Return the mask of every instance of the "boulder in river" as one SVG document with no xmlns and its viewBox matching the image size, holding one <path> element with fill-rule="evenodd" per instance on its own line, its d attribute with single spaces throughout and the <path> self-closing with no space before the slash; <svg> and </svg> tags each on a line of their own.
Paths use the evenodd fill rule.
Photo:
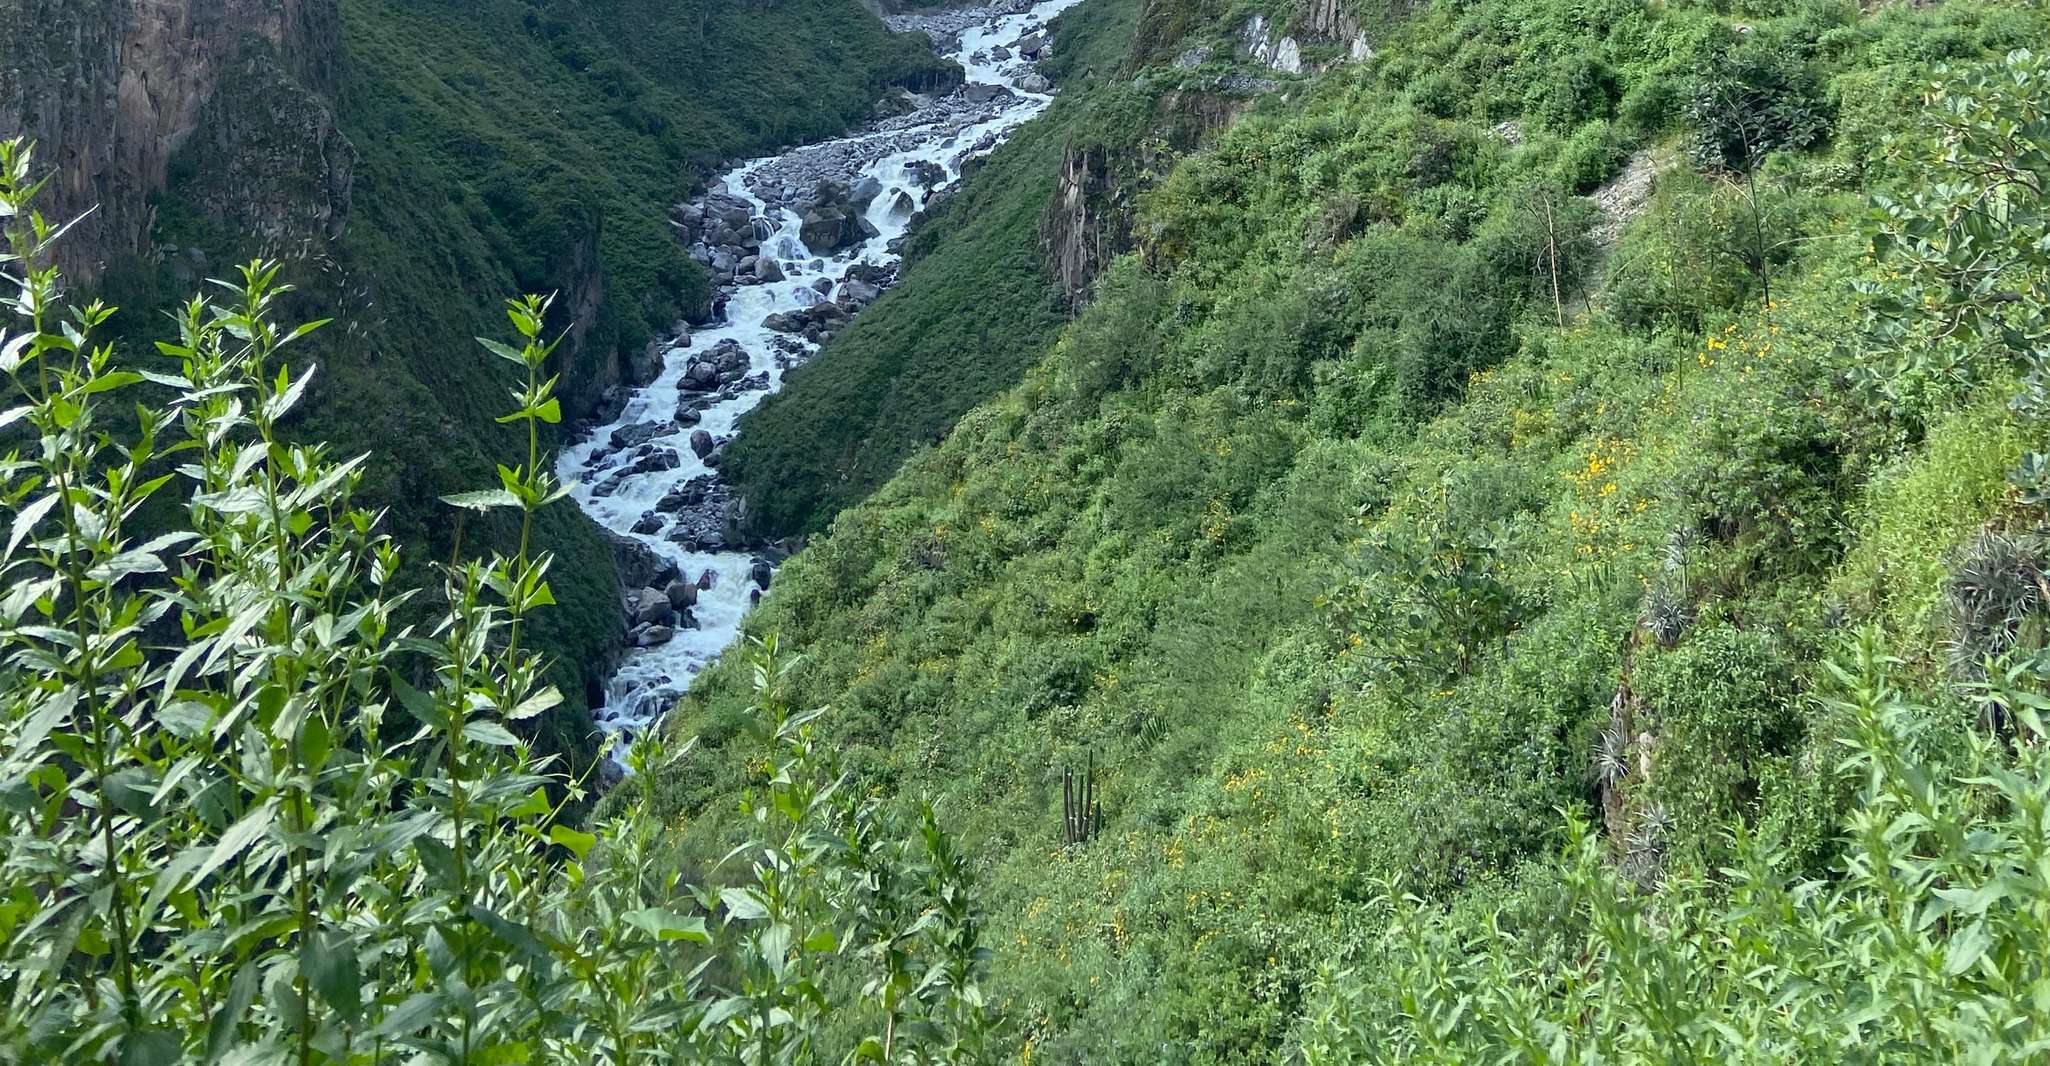
<svg viewBox="0 0 2050 1066">
<path fill-rule="evenodd" d="M 613 431 L 609 438 L 610 446 L 615 450 L 623 450 L 639 446 L 669 432 L 669 428 L 659 423 L 649 422 L 622 427 Z"/>
<path fill-rule="evenodd" d="M 710 454 L 714 446 L 714 441 L 710 433 L 702 429 L 693 432 L 688 440 L 692 451 L 701 460 Z"/>
<path fill-rule="evenodd" d="M 679 390 L 700 391 L 708 391 L 717 387 L 719 383 L 719 374 L 717 368 L 708 362 L 696 362 L 688 368 L 678 386 Z"/>
<path fill-rule="evenodd" d="M 962 97 L 971 104 L 985 104 L 1014 96 L 1010 89 L 1004 86 L 978 82 L 965 85 L 961 91 Z"/>
<path fill-rule="evenodd" d="M 774 258 L 764 255 L 757 260 L 753 272 L 756 279 L 764 283 L 772 283 L 784 280 L 784 272 Z"/>
<path fill-rule="evenodd" d="M 859 231 L 847 214 L 836 207 L 829 206 L 814 209 L 803 216 L 800 226 L 800 238 L 808 249 L 816 253 L 834 252 L 857 242 Z"/>
<path fill-rule="evenodd" d="M 632 472 L 638 474 L 674 470 L 681 464 L 680 456 L 676 451 L 666 448 L 649 448 L 633 463 Z"/>
<path fill-rule="evenodd" d="M 840 306 L 849 310 L 855 310 L 866 306 L 880 296 L 880 290 L 874 285 L 868 282 L 857 280 L 849 280 L 842 284 L 836 301 Z"/>
<path fill-rule="evenodd" d="M 628 604 L 629 620 L 632 625 L 653 624 L 667 624 L 674 616 L 674 610 L 666 593 L 655 589 L 645 587 L 634 590 Z"/>
<path fill-rule="evenodd" d="M 879 180 L 872 176 L 865 175 L 853 185 L 849 193 L 848 200 L 859 212 L 864 212 L 883 191 Z"/>
<path fill-rule="evenodd" d="M 621 536 L 608 530 L 606 535 L 614 546 L 616 564 L 622 584 L 631 588 L 661 586 L 681 578 L 675 563 L 667 559 L 645 544 L 632 538 Z"/>
<path fill-rule="evenodd" d="M 920 188 L 929 189 L 943 183 L 946 179 L 946 171 L 941 165 L 927 160 L 916 160 L 907 165 L 907 170 L 915 184 Z"/>
</svg>

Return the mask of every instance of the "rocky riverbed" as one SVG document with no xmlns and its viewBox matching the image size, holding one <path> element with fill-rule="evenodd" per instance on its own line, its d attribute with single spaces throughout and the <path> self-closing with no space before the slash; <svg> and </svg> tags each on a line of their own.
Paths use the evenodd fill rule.
<svg viewBox="0 0 2050 1066">
<path fill-rule="evenodd" d="M 943 95 L 902 94 L 886 114 L 851 135 L 740 163 L 709 185 L 706 195 L 674 207 L 671 221 L 691 257 L 710 270 L 718 287 L 713 321 L 695 327 L 680 325 L 633 361 L 630 384 L 613 390 L 558 458 L 561 475 L 578 484 L 573 496 L 619 543 L 626 593 L 621 611 L 628 649 L 595 713 L 600 726 L 622 746 L 674 704 L 694 676 L 738 636 L 744 616 L 770 586 L 785 554 L 781 546 L 749 544 L 742 535 L 743 503 L 719 477 L 725 448 L 741 428 L 741 418 L 895 282 L 902 236 L 958 182 L 968 161 L 989 151 L 1049 103 L 1052 88 L 1035 64 L 1051 54 L 1049 19 L 1075 0 L 1002 0 L 999 5 L 893 17 L 894 28 L 923 31 L 967 74 L 963 85 Z"/>
</svg>

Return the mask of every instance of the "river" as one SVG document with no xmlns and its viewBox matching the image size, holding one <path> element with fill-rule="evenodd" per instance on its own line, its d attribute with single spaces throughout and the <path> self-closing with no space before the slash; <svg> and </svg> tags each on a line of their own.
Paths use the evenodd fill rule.
<svg viewBox="0 0 2050 1066">
<path fill-rule="evenodd" d="M 894 276 L 897 244 L 919 208 L 960 180 L 962 164 L 995 148 L 1008 134 L 1051 104 L 1050 88 L 1034 69 L 1034 58 L 1046 55 L 1047 22 L 1076 0 L 1052 0 L 1030 7 L 968 9 L 892 19 L 896 28 L 924 28 L 967 75 L 963 86 L 942 96 L 910 98 L 908 112 L 875 122 L 852 135 L 741 163 L 714 180 L 680 224 L 695 241 L 692 254 L 722 277 L 723 313 L 662 353 L 658 371 L 628 397 L 619 416 L 563 449 L 557 466 L 578 504 L 602 526 L 645 545 L 680 575 L 665 604 L 651 592 L 629 589 L 630 644 L 593 713 L 618 757 L 627 741 L 671 707 L 696 675 L 738 637 L 746 614 L 772 579 L 774 560 L 732 542 L 732 497 L 720 481 L 716 464 L 747 412 L 781 387 L 784 373 L 818 352 L 818 339 L 864 307 Z M 833 204 L 804 224 L 821 180 L 854 194 Z M 705 235 L 735 237 L 748 246 L 722 246 Z M 807 228 L 816 242 L 843 246 L 812 249 L 805 241 Z"/>
</svg>

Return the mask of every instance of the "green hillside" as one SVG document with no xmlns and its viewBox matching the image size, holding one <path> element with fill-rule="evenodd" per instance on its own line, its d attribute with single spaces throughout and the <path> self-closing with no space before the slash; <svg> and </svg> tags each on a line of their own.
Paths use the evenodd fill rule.
<svg viewBox="0 0 2050 1066">
<path fill-rule="evenodd" d="M 2019 371 L 2000 334 L 1886 312 L 1934 260 L 1890 252 L 1937 231 L 1907 222 L 1874 262 L 1872 208 L 1968 173 L 1916 136 L 1933 128 L 1919 97 L 1941 62 L 1979 63 L 2045 38 L 2040 4 L 1655 6 L 1488 0 L 1424 4 L 1385 21 L 1373 60 L 1276 95 L 1144 194 L 1136 253 L 1106 273 L 1092 305 L 1008 389 L 970 412 L 792 560 L 749 628 L 806 649 L 793 699 L 819 705 L 858 787 L 895 804 L 931 799 L 973 852 L 994 946 L 991 985 L 1020 1054 L 1044 1062 L 1255 1062 L 1285 1059 L 1314 1031 L 1327 1062 L 1412 1054 L 1447 1063 L 1506 1053 L 1502 1043 L 1427 1048 L 1403 982 L 1459 960 L 1491 921 L 1530 946 L 1579 942 L 1585 882 L 1685 886 L 1742 856 L 1793 878 L 1837 870 L 1861 773 L 1837 770 L 1858 702 L 1826 662 L 1851 663 L 1850 635 L 1872 627 L 1929 759 L 1970 747 L 1983 652 L 2026 674 L 2043 625 L 2026 590 L 2042 497 L 2008 475 L 2047 435 L 2029 409 L 2010 409 Z M 673 721 L 699 748 L 656 786 L 682 862 L 725 853 L 736 799 L 760 785 L 760 765 L 738 755 L 749 685 L 736 664 L 705 674 Z M 965 400 L 999 375 L 959 331 L 1044 330 L 1042 304 L 994 299 L 951 329 L 960 375 L 928 368 L 912 309 L 947 301 L 947 282 L 913 269 L 866 329 L 914 368 L 915 394 Z M 1104 825 L 1093 841 L 1063 843 L 1062 773 L 1099 767 Z M 1628 1059 L 1661 1035 L 1629 1002 L 1569 1035 Z M 1211 23 L 1151 7 L 1138 30 L 1158 54 L 1236 28 L 1246 12 Z M 2042 97 L 2015 74 L 2006 135 L 2024 202 Z M 1403 969 L 1382 936 L 1451 910 L 1443 951 Z M 818 470 L 774 429 L 751 436 L 746 470 Z M 2024 587 L 1995 602 L 2019 620 L 1974 623 L 1973 573 Z M 795 478 L 791 525 L 847 494 L 809 473 Z M 1571 813 L 1592 825 L 1597 873 L 1558 858 Z M 2033 309 L 2043 274 L 2025 261 L 1989 282 Z M 790 408 L 856 346 L 851 332 L 778 407 Z M 1739 819 L 1777 842 L 1769 853 L 1731 843 Z M 2001 216 L 2028 240 L 2029 207 Z M 1641 1034 L 1601 1045 L 1607 1023 Z"/>
<path fill-rule="evenodd" d="M 710 300 L 710 282 L 671 234 L 667 211 L 723 160 L 836 133 L 863 118 L 893 83 L 920 85 L 948 75 L 921 39 L 892 35 L 853 0 L 786 0 L 742 6 L 714 3 L 343 0 L 336 119 L 358 153 L 349 226 L 333 245 L 287 267 L 306 317 L 352 308 L 350 330 L 317 337 L 307 357 L 321 364 L 310 410 L 295 430 L 350 454 L 375 451 L 366 493 L 417 562 L 446 558 L 457 537 L 455 516 L 436 497 L 465 488 L 515 441 L 491 422 L 503 399 L 489 356 L 472 339 L 503 330 L 502 300 L 521 292 L 558 293 L 557 328 L 575 325 L 580 342 L 561 370 L 564 403 L 572 420 L 619 378 L 622 359 Z M 556 588 L 563 606 L 538 621 L 570 701 L 549 719 L 557 748 L 589 754 L 584 693 L 601 676 L 618 635 L 611 549 L 573 508 L 542 514 L 541 539 L 564 558 Z M 260 248 L 244 235 L 219 230 L 180 197 L 221 180 L 201 141 L 174 162 L 173 188 L 159 206 L 158 243 L 205 251 L 205 272 L 218 273 Z M 149 308 L 187 296 L 197 271 L 183 255 L 158 266 L 117 270 L 107 281 L 135 350 L 143 350 L 159 324 Z M 506 545 L 509 530 L 489 521 L 466 531 L 473 543 Z"/>
</svg>

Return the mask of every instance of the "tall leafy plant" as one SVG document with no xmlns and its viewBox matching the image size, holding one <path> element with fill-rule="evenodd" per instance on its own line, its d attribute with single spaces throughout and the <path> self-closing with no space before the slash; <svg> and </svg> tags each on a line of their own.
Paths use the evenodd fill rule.
<svg viewBox="0 0 2050 1066">
<path fill-rule="evenodd" d="M 761 740 L 777 762 L 759 791 L 756 840 L 736 851 L 722 885 L 688 886 L 653 861 L 661 829 L 635 790 L 591 833 L 561 817 L 578 786 L 528 750 L 520 727 L 559 700 L 522 631 L 550 603 L 548 554 L 532 544 L 533 515 L 565 494 L 548 469 L 540 426 L 559 420 L 544 299 L 510 302 L 514 343 L 482 342 L 518 369 L 506 422 L 524 431 L 524 452 L 491 489 L 448 498 L 461 510 L 517 513 L 515 550 L 448 562 L 438 597 L 398 586 L 399 550 L 352 499 L 364 461 L 291 439 L 284 428 L 316 370 L 293 360 L 297 342 L 324 324 L 279 325 L 280 266 L 260 261 L 182 309 L 155 359 L 120 356 L 94 338 L 113 310 L 68 304 L 48 253 L 63 231 L 35 213 L 30 150 L 0 141 L 0 228 L 6 229 L 0 368 L 7 378 L 0 502 L 7 515 L 0 590 L 0 1062 L 384 1063 L 974 1061 L 995 1022 L 977 991 L 984 960 L 965 863 L 929 810 L 911 827 L 846 794 L 815 733 L 819 711 L 797 713 L 780 694 L 790 661 L 769 641 L 756 646 Z M 646 738 L 631 757 L 643 772 L 687 755 Z"/>
</svg>

